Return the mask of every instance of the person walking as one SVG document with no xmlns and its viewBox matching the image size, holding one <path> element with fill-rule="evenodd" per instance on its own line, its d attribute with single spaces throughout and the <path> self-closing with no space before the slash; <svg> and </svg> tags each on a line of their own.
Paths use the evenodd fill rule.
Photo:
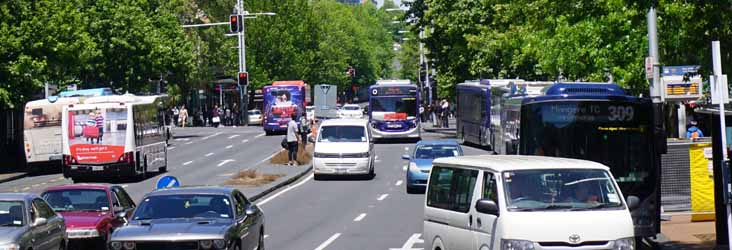
<svg viewBox="0 0 732 250">
<path fill-rule="evenodd" d="M 441 107 L 442 111 L 442 120 L 443 124 L 442 127 L 445 128 L 449 128 L 449 124 L 450 108 L 449 102 L 445 99 L 444 100 L 443 98 Z"/>
<path fill-rule="evenodd" d="M 420 122 L 424 122 L 424 117 L 425 109 L 424 105 L 420 105 L 419 108 L 419 116 Z"/>
<path fill-rule="evenodd" d="M 311 131 L 310 130 L 310 123 L 305 112 L 304 111 L 300 118 L 300 124 L 299 131 L 304 150 L 307 145 L 308 141 L 308 135 Z"/>
<path fill-rule="evenodd" d="M 287 133 L 286 138 L 288 146 L 288 166 L 297 166 L 298 137 L 298 126 L 295 121 L 297 117 L 295 113 L 291 113 L 291 119 L 288 123 L 287 128 Z"/>
<path fill-rule="evenodd" d="M 95 118 L 96 127 L 97 127 L 99 131 L 99 135 L 97 139 L 97 143 L 99 144 L 102 140 L 103 142 L 104 122 L 104 118 L 101 112 L 98 112 Z"/>
<path fill-rule="evenodd" d="M 214 127 L 218 128 L 221 121 L 221 119 L 220 115 L 221 111 L 217 104 L 216 106 L 215 104 L 213 111 L 212 109 L 212 116 L 211 120 Z"/>
<path fill-rule="evenodd" d="M 188 116 L 188 112 L 184 104 L 181 108 L 180 113 L 181 127 L 185 128 L 187 121 Z"/>
<path fill-rule="evenodd" d="M 240 125 L 240 121 L 241 119 L 239 107 L 238 107 L 236 102 L 234 103 L 233 104 L 232 110 L 233 122 L 233 127 L 235 128 Z"/>
<path fill-rule="evenodd" d="M 179 118 L 179 110 L 176 105 L 172 108 L 173 120 L 173 126 L 178 126 Z"/>
<path fill-rule="evenodd" d="M 225 126 L 232 126 L 232 114 L 231 110 L 229 106 L 225 106 Z"/>
</svg>

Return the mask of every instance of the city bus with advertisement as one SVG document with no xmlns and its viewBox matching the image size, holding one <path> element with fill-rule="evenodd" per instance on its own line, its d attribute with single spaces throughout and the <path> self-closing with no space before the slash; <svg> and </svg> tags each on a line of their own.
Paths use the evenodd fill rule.
<svg viewBox="0 0 732 250">
<path fill-rule="evenodd" d="M 540 94 L 542 89 L 553 84 L 552 82 L 529 82 L 519 79 L 482 79 L 474 81 L 468 81 L 458 84 L 456 88 L 457 95 L 456 106 L 456 131 L 458 140 L 462 145 L 467 143 L 487 148 L 500 154 L 516 154 L 518 147 L 518 132 L 520 108 L 522 99 Z"/>
<path fill-rule="evenodd" d="M 307 105 L 307 99 L 309 95 L 309 86 L 303 81 L 299 80 L 297 81 L 276 81 L 268 86 L 264 86 L 262 90 L 263 98 L 263 112 L 264 116 L 262 125 L 264 130 L 267 135 L 286 132 L 287 124 L 291 119 L 292 114 L 296 114 L 296 123 L 303 114 Z"/>
<path fill-rule="evenodd" d="M 665 138 L 655 138 L 652 103 L 649 99 L 627 95 L 625 91 L 617 85 L 604 83 L 557 83 L 546 89 L 543 94 L 522 99 L 520 110 L 519 147 L 518 153 L 522 155 L 542 155 L 590 160 L 601 163 L 609 167 L 623 194 L 627 196 L 637 196 L 641 200 L 639 208 L 631 211 L 637 237 L 652 237 L 660 232 L 660 166 L 662 150 L 658 148 L 661 140 L 665 146 Z"/>
<path fill-rule="evenodd" d="M 165 172 L 167 168 L 167 128 L 165 124 L 167 110 L 164 105 L 165 96 L 138 96 L 126 94 L 122 95 L 89 98 L 82 104 L 72 104 L 63 107 L 62 120 L 63 172 L 64 177 L 72 179 L 76 182 L 85 180 L 96 181 L 108 178 L 137 177 L 145 178 L 149 172 L 154 171 Z"/>
<path fill-rule="evenodd" d="M 24 149 L 27 171 L 32 172 L 43 172 L 47 170 L 56 170 L 60 169 L 62 158 L 61 133 L 61 115 L 63 106 L 80 103 L 84 98 L 99 96 L 111 95 L 112 91 L 108 88 L 97 88 L 62 92 L 57 96 L 50 96 L 49 98 L 31 101 L 26 103 L 24 111 L 24 121 L 23 131 Z"/>
<path fill-rule="evenodd" d="M 398 138 L 405 139 L 419 139 L 421 136 L 421 125 L 418 117 L 419 113 L 419 94 L 417 85 L 413 84 L 408 80 L 379 80 L 373 85 L 369 87 L 369 104 L 368 115 L 370 127 L 372 131 L 372 136 L 376 139 Z"/>
</svg>

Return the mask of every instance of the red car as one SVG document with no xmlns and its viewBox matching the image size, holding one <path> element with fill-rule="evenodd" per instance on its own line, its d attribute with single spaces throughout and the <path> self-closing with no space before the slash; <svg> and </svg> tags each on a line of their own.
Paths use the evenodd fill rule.
<svg viewBox="0 0 732 250">
<path fill-rule="evenodd" d="M 66 233 L 70 243 L 94 243 L 106 250 L 107 239 L 117 227 L 123 226 L 135 208 L 135 204 L 127 193 L 122 187 L 114 185 L 110 186 L 98 184 L 75 184 L 52 187 L 44 191 L 41 195 L 55 211 L 65 217 Z"/>
</svg>

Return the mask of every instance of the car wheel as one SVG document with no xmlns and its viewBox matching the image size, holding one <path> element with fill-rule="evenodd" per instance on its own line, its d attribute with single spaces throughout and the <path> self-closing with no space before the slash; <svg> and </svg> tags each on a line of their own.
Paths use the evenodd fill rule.
<svg viewBox="0 0 732 250">
<path fill-rule="evenodd" d="M 322 176 L 318 174 L 314 174 L 314 176 L 313 174 L 314 180 L 318 180 L 319 181 L 324 179 L 323 176 Z"/>
</svg>

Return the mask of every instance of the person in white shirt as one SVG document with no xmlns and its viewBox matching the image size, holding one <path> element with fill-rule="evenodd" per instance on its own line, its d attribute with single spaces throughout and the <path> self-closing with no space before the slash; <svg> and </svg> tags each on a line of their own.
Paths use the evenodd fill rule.
<svg viewBox="0 0 732 250">
<path fill-rule="evenodd" d="M 287 133 L 286 138 L 288 146 L 288 166 L 293 166 L 297 165 L 298 138 L 298 126 L 295 120 L 297 117 L 295 113 L 291 113 L 291 119 L 288 123 L 287 128 Z"/>
</svg>

